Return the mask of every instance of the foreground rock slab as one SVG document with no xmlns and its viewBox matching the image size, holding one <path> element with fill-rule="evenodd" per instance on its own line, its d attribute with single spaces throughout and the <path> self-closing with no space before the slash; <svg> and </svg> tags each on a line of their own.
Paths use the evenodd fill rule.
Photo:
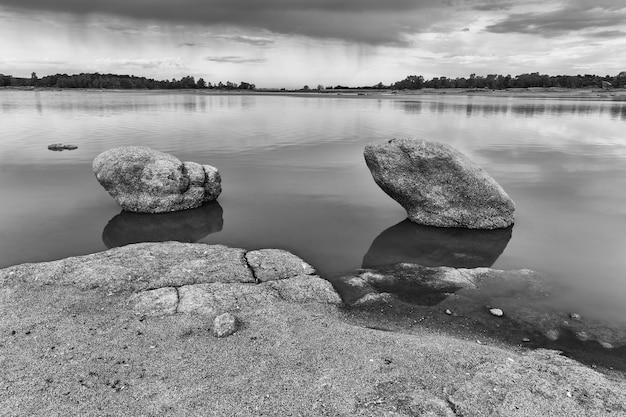
<svg viewBox="0 0 626 417">
<path fill-rule="evenodd" d="M 418 224 L 441 227 L 457 227 L 473 229 L 489 229 L 506 228 L 513 224 L 515 205 L 499 184 L 485 171 L 460 152 L 450 146 L 441 143 L 414 139 L 393 139 L 385 142 L 369 144 L 365 147 L 364 156 L 375 182 L 391 197 L 406 209 L 409 219 Z"/>
<path fill-rule="evenodd" d="M 182 162 L 174 156 L 145 147 L 128 146 L 110 149 L 98 155 L 93 162 L 93 170 L 98 181 L 123 209 L 131 212 L 154 213 L 169 212 L 199 207 L 204 203 L 216 200 L 221 192 L 221 178 L 217 169 L 209 165 L 203 165 L 193 162 Z"/>
<path fill-rule="evenodd" d="M 321 279 L 284 253 L 274 252 L 264 260 L 262 250 L 252 254 L 266 273 L 275 269 L 281 279 L 255 280 L 244 249 L 170 242 L 131 245 L 91 255 L 38 264 L 25 264 L 0 270 L 0 414 L 13 416 L 100 415 L 185 416 L 189 415 L 236 416 L 282 415 L 359 417 L 370 416 L 460 415 L 475 416 L 626 416 L 626 383 L 583 366 L 552 351 L 519 351 L 451 338 L 418 328 L 406 333 L 383 331 L 352 324 L 337 305 L 337 294 Z M 222 324 L 210 324 L 227 312 L 236 317 L 237 331 L 226 338 L 213 337 Z M 288 267 L 273 267 L 268 259 L 287 259 Z"/>
</svg>

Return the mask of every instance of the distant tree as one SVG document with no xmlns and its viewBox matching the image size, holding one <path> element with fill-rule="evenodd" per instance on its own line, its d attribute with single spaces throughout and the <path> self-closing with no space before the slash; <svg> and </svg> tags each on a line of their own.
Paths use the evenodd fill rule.
<svg viewBox="0 0 626 417">
<path fill-rule="evenodd" d="M 237 88 L 241 90 L 253 90 L 255 89 L 255 85 L 242 81 Z"/>
<path fill-rule="evenodd" d="M 197 88 L 197 85 L 195 80 L 193 76 L 184 76 L 180 81 L 180 87 L 178 88 L 187 89 L 193 89 Z"/>
<path fill-rule="evenodd" d="M 324 89 L 324 86 L 320 84 L 318 84 L 316 88 L 318 92 L 319 91 L 320 91 Z"/>
<path fill-rule="evenodd" d="M 305 91 L 309 91 L 310 89 L 308 85 L 304 85 L 303 90 Z"/>
<path fill-rule="evenodd" d="M 196 84 L 196 87 L 200 89 L 202 89 L 206 88 L 206 83 L 203 78 L 199 78 Z"/>
<path fill-rule="evenodd" d="M 0 74 L 0 87 L 4 87 L 11 86 L 12 84 L 12 76 L 8 75 Z"/>
<path fill-rule="evenodd" d="M 392 86 L 393 88 L 398 90 L 405 89 L 422 89 L 424 86 L 424 77 L 420 75 L 419 76 L 415 75 L 408 75 L 404 80 L 396 82 Z"/>
</svg>

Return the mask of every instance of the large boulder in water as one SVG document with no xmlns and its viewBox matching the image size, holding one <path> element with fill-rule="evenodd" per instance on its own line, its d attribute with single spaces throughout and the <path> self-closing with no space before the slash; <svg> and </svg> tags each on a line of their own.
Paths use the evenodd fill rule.
<svg viewBox="0 0 626 417">
<path fill-rule="evenodd" d="M 128 146 L 111 149 L 100 154 L 93 160 L 93 170 L 99 182 L 124 210 L 133 212 L 154 213 L 170 212 L 198 207 L 207 202 L 216 200 L 221 192 L 221 179 L 218 170 L 214 167 L 193 162 L 182 162 L 174 156 L 145 147 Z"/>
<path fill-rule="evenodd" d="M 445 144 L 423 140 L 401 139 L 393 139 L 385 142 L 366 145 L 364 153 L 365 159 L 375 181 L 385 192 L 406 209 L 410 220 L 419 224 L 441 227 L 458 227 L 474 229 L 489 229 L 506 228 L 513 224 L 514 203 L 498 183 L 481 168 L 455 149 Z"/>
</svg>

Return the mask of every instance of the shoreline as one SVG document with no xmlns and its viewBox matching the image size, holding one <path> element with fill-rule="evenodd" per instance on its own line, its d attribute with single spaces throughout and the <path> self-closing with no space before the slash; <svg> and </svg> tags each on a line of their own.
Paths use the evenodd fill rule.
<svg viewBox="0 0 626 417">
<path fill-rule="evenodd" d="M 98 92 L 127 93 L 179 93 L 183 92 L 201 95 L 264 95 L 308 97 L 331 97 L 388 99 L 427 96 L 465 96 L 525 98 L 588 100 L 609 101 L 626 101 L 626 88 L 607 89 L 595 88 L 572 89 L 552 87 L 548 88 L 535 87 L 527 88 L 516 88 L 500 90 L 478 89 L 437 89 L 427 88 L 419 90 L 377 90 L 373 89 L 315 90 L 306 91 L 300 90 L 289 90 L 273 89 L 241 90 L 179 89 L 100 89 L 78 88 L 51 88 L 29 87 L 1 87 L 0 91 L 75 91 Z"/>
<path fill-rule="evenodd" d="M 626 416 L 626 377 L 623 372 L 588 368 L 551 350 L 510 347 L 489 337 L 464 339 L 421 323 L 402 325 L 399 306 L 374 304 L 364 310 L 346 309 L 328 298 L 319 277 L 285 277 L 261 283 L 212 282 L 214 273 L 227 280 L 242 271 L 241 256 L 250 261 L 250 252 L 216 245 L 169 243 L 136 244 L 89 255 L 42 263 L 20 265 L 0 270 L 0 297 L 3 308 L 0 338 L 4 375 L 0 379 L 0 389 L 5 393 L 0 405 L 12 415 L 48 415 L 57 411 L 65 415 L 83 415 L 88 412 L 112 415 L 188 415 L 193 413 L 219 415 L 401 416 L 420 415 L 503 415 L 550 416 L 573 415 L 603 416 L 610 412 Z M 221 339 L 211 335 L 212 319 L 226 306 L 238 319 L 239 329 L 232 335 Z M 270 274 L 285 270 L 269 265 L 285 265 L 280 257 L 256 264 Z M 168 310 L 167 288 L 175 288 L 176 308 Z M 381 308 L 393 311 L 397 316 L 383 314 Z"/>
</svg>

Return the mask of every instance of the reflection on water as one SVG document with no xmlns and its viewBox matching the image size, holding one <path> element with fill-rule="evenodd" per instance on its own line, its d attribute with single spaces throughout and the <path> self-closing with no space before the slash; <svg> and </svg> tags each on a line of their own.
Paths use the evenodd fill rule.
<svg viewBox="0 0 626 417">
<path fill-rule="evenodd" d="M 214 201 L 197 208 L 169 213 L 146 214 L 123 211 L 111 219 L 104 229 L 102 235 L 103 242 L 109 248 L 117 247 L 140 242 L 163 242 L 167 241 L 196 242 L 213 233 L 221 231 L 223 226 L 223 210 L 219 203 Z"/>
<path fill-rule="evenodd" d="M 407 113 L 414 114 L 428 113 L 433 114 L 440 114 L 452 112 L 470 117 L 474 116 L 487 117 L 496 117 L 510 114 L 517 117 L 571 116 L 573 114 L 587 116 L 608 114 L 613 118 L 619 118 L 626 121 L 626 104 L 622 102 L 582 102 L 571 103 L 549 100 L 537 100 L 519 99 L 514 101 L 505 99 L 499 103 L 495 103 L 487 97 L 469 97 L 464 101 L 460 101 L 442 99 L 434 100 L 428 98 L 395 102 Z"/>
<path fill-rule="evenodd" d="M 457 228 L 441 228 L 421 225 L 405 220 L 383 231 L 373 242 L 363 259 L 362 268 L 368 268 L 399 263 L 413 263 L 425 266 L 445 266 L 461 268 L 491 267 L 503 252 L 511 238 L 513 226 L 505 229 L 485 230 L 476 230 Z"/>
</svg>

